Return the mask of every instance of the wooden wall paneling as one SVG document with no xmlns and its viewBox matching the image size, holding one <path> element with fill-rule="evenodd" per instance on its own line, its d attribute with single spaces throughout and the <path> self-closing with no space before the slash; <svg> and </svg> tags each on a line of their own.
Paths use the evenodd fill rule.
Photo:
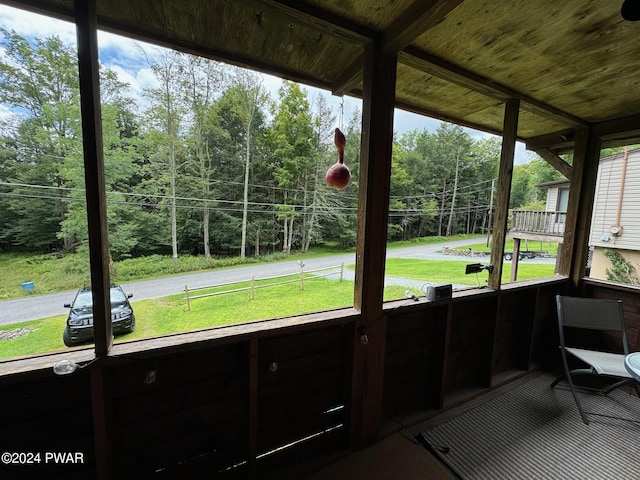
<svg viewBox="0 0 640 480">
<path fill-rule="evenodd" d="M 349 325 L 340 325 L 330 328 L 318 328 L 305 333 L 264 339 L 259 342 L 258 366 L 257 475 L 260 479 L 270 475 L 277 475 L 276 471 L 286 465 L 284 458 L 294 459 L 296 465 L 318 456 L 305 445 L 310 442 L 321 447 L 324 453 L 334 453 L 347 450 L 349 445 L 349 408 L 351 383 L 353 326 Z M 323 439 L 328 435 L 332 440 L 328 443 Z"/>
<path fill-rule="evenodd" d="M 249 357 L 248 361 L 249 379 L 249 423 L 248 468 L 248 475 L 251 480 L 257 478 L 257 467 L 256 463 L 257 459 L 258 401 L 258 346 L 258 340 L 254 338 L 249 341 Z"/>
<path fill-rule="evenodd" d="M 533 367 L 552 368 L 560 364 L 558 323 L 557 322 L 556 303 L 555 296 L 559 294 L 565 295 L 568 285 L 568 280 L 558 282 L 547 285 L 540 285 L 537 290 L 535 316 L 531 342 L 532 342 L 530 362 Z"/>
<path fill-rule="evenodd" d="M 584 289 L 585 297 L 618 300 L 623 301 L 623 310 L 628 347 L 630 351 L 640 351 L 640 299 L 638 296 L 637 287 L 633 287 L 618 285 L 611 283 L 584 281 Z M 610 340 L 604 344 L 613 351 L 621 351 L 621 343 L 617 339 L 614 341 Z"/>
<path fill-rule="evenodd" d="M 385 366 L 383 416 L 385 420 L 395 419 L 401 422 L 404 416 L 413 412 L 423 412 L 430 409 L 434 410 L 440 407 L 442 395 L 442 376 L 446 325 L 448 308 L 447 304 L 422 308 L 416 308 L 411 311 L 389 316 L 387 332 Z"/>
<path fill-rule="evenodd" d="M 494 340 L 492 364 L 492 383 L 496 384 L 505 379 L 505 374 L 515 371 L 528 371 L 531 345 L 531 338 L 535 314 L 536 288 L 528 288 L 510 292 L 502 292 L 499 297 Z"/>
<path fill-rule="evenodd" d="M 23 376 L 24 381 L 3 384 L 0 391 L 0 452 L 40 453 L 40 462 L 27 465 L 0 465 L 0 475 L 4 478 L 80 478 L 94 478 L 96 468 L 94 446 L 93 417 L 92 418 L 89 376 L 88 371 L 78 372 L 74 375 L 59 377 L 48 371 L 45 375 L 33 376 Z M 82 455 L 83 464 L 61 464 L 45 463 L 45 452 L 77 452 Z"/>
<path fill-rule="evenodd" d="M 175 471 L 181 464 L 192 469 L 206 464 L 211 472 L 223 472 L 234 465 L 247 462 L 250 448 L 249 425 L 250 410 L 249 399 L 249 345 L 244 342 L 211 350 L 159 358 L 152 363 L 149 359 L 122 367 L 112 367 L 115 397 L 113 403 L 114 443 L 118 458 L 119 478 L 124 475 L 148 475 L 158 470 L 165 472 Z M 156 381 L 145 384 L 146 373 L 152 368 L 156 371 Z"/>
<path fill-rule="evenodd" d="M 446 355 L 446 396 L 445 403 L 449 403 L 481 389 L 488 388 L 491 384 L 491 372 L 493 341 L 497 310 L 497 295 L 493 295 L 455 301 L 452 305 L 452 315 L 449 334 L 449 343 Z"/>
</svg>

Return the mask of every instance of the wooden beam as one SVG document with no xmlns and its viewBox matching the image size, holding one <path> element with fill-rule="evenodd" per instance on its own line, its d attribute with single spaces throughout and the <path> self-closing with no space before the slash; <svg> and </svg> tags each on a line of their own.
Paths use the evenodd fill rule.
<svg viewBox="0 0 640 480">
<path fill-rule="evenodd" d="M 640 135 L 640 114 L 636 114 L 630 116 L 611 120 L 597 123 L 593 125 L 592 133 L 595 137 L 599 138 L 604 142 L 612 140 L 618 140 L 630 138 L 637 139 Z"/>
<path fill-rule="evenodd" d="M 355 275 L 354 307 L 362 312 L 357 334 L 363 329 L 368 338 L 368 344 L 355 343 L 353 380 L 360 383 L 354 390 L 359 396 L 354 399 L 352 441 L 355 446 L 363 446 L 376 441 L 382 416 L 382 400 L 386 330 L 386 317 L 382 314 L 390 186 L 396 71 L 396 55 L 382 55 L 379 42 L 375 42 L 365 53 L 363 87 L 363 105 L 358 200 L 358 222 Z"/>
<path fill-rule="evenodd" d="M 110 350 L 113 339 L 111 320 L 109 250 L 102 132 L 99 75 L 96 9 L 95 0 L 75 0 L 80 100 L 87 209 L 90 273 L 93 302 L 94 333 L 96 357 L 106 355 Z"/>
<path fill-rule="evenodd" d="M 395 55 L 426 31 L 439 23 L 464 0 L 415 0 L 382 34 L 382 54 Z M 332 94 L 341 96 L 349 93 L 360 83 L 361 79 L 363 60 L 363 56 L 359 55 L 340 75 L 332 84 Z"/>
<path fill-rule="evenodd" d="M 344 69 L 331 85 L 332 94 L 338 96 L 342 96 L 351 92 L 362 82 L 363 60 L 363 56 L 359 55 L 348 67 Z"/>
<path fill-rule="evenodd" d="M 505 105 L 502 146 L 499 169 L 496 199 L 496 211 L 494 219 L 491 253 L 491 263 L 494 269 L 489 275 L 489 287 L 499 288 L 502 274 L 504 249 L 508 224 L 508 213 L 512 179 L 516 143 L 520 101 L 516 99 L 509 99 Z"/>
<path fill-rule="evenodd" d="M 471 90 L 501 101 L 506 101 L 512 98 L 520 100 L 522 109 L 543 117 L 562 123 L 574 126 L 585 126 L 587 122 L 566 112 L 527 96 L 507 87 L 497 83 L 490 79 L 464 69 L 447 61 L 413 47 L 409 47 L 399 54 L 399 62 L 411 67 Z"/>
<path fill-rule="evenodd" d="M 570 276 L 574 288 L 577 289 L 580 279 L 585 275 L 588 252 L 588 244 L 591 222 L 591 218 L 594 201 L 600 150 L 600 140 L 596 138 L 590 128 L 583 128 L 576 131 L 576 142 L 566 218 L 564 239 L 562 246 L 561 258 L 558 268 L 559 274 Z"/>
<path fill-rule="evenodd" d="M 445 19 L 447 15 L 459 5 L 464 0 L 415 0 L 386 30 L 382 36 L 382 52 L 385 54 L 397 54 L 417 38 L 424 33 Z"/>
<path fill-rule="evenodd" d="M 559 151 L 564 152 L 573 151 L 575 143 L 574 141 L 576 132 L 574 128 L 569 128 L 543 135 L 532 137 L 526 139 L 526 148 L 529 150 L 536 151 L 544 148 L 555 151 L 557 154 Z"/>
<path fill-rule="evenodd" d="M 569 179 L 571 178 L 571 173 L 572 167 L 560 157 L 553 152 L 549 149 L 545 148 L 541 148 L 535 151 L 535 152 L 552 166 L 564 176 Z"/>
</svg>

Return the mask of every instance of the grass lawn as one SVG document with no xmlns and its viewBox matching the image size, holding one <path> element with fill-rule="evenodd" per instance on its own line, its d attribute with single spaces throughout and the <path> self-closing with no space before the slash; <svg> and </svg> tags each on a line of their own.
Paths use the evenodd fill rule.
<svg viewBox="0 0 640 480">
<path fill-rule="evenodd" d="M 260 320 L 284 317 L 351 306 L 353 302 L 354 283 L 350 281 L 338 281 L 321 278 L 305 279 L 305 288 L 302 292 L 298 283 L 288 284 L 255 289 L 255 300 L 250 300 L 250 291 L 242 291 L 191 300 L 191 311 L 187 311 L 186 301 L 183 294 L 156 299 L 133 302 L 137 323 L 136 332 L 115 338 L 117 342 L 139 339 Z M 0 339 L 4 332 L 24 333 L 16 338 L 0 340 L 0 359 L 67 350 L 62 341 L 62 332 L 65 327 L 65 315 L 0 327 Z M 464 275 L 465 261 L 436 261 L 405 259 L 388 259 L 386 266 L 386 274 L 420 281 L 456 283 L 474 286 L 477 282 L 475 275 Z M 541 264 L 527 264 L 522 262 L 519 269 L 519 279 L 523 280 L 553 275 L 553 265 Z M 405 287 L 389 286 L 384 291 L 385 301 L 404 298 Z M 223 288 L 242 288 L 250 285 L 246 283 Z M 197 293 L 208 293 L 223 290 L 219 288 Z M 508 281 L 508 269 L 503 272 L 504 281 Z M 481 285 L 486 279 L 486 275 L 479 274 Z M 411 289 L 417 296 L 422 294 L 418 289 Z"/>
<path fill-rule="evenodd" d="M 478 262 L 478 258 L 465 261 L 418 261 L 414 259 L 391 259 L 387 260 L 385 271 L 386 275 L 426 281 L 459 284 L 472 286 L 477 285 L 476 274 L 465 275 L 465 266 L 469 263 Z M 554 264 L 541 264 L 527 263 L 525 259 L 519 263 L 518 276 L 519 281 L 552 276 L 554 272 Z M 503 268 L 502 277 L 503 284 L 509 282 L 510 276 L 510 268 Z M 478 277 L 483 285 L 487 277 L 487 273 L 481 272 Z"/>
<path fill-rule="evenodd" d="M 291 316 L 306 313 L 339 308 L 353 305 L 354 285 L 352 281 L 334 281 L 321 278 L 305 280 L 305 288 L 302 292 L 298 284 L 294 283 L 255 290 L 255 299 L 251 300 L 249 291 L 237 292 L 191 300 L 191 312 L 187 308 L 183 294 L 163 298 L 132 302 L 136 317 L 136 332 L 116 337 L 115 342 L 131 340 L 260 320 Z M 0 326 L 0 339 L 4 332 L 26 329 L 25 334 L 12 339 L 0 340 L 0 359 L 4 359 L 67 350 L 62 341 L 62 333 L 65 327 L 66 316 L 56 316 L 17 324 Z M 405 289 L 401 287 L 385 288 L 386 299 L 402 298 Z"/>
</svg>

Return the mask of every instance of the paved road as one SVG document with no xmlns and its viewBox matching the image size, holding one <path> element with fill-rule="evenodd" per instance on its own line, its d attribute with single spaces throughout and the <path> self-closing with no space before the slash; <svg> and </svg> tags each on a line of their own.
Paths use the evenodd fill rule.
<svg viewBox="0 0 640 480">
<path fill-rule="evenodd" d="M 133 293 L 133 301 L 164 297 L 182 292 L 186 284 L 191 288 L 216 284 L 248 280 L 253 275 L 258 278 L 299 272 L 298 261 L 286 261 L 272 264 L 254 264 L 242 267 L 210 271 L 121 284 L 127 293 Z M 0 302 L 0 325 L 15 323 L 57 315 L 65 314 L 69 311 L 63 305 L 72 301 L 76 292 L 75 290 L 61 293 L 28 297 Z M 406 258 L 448 260 L 472 260 L 468 257 L 451 256 L 437 253 L 446 246 L 452 248 L 469 244 L 470 240 L 461 240 L 435 244 L 389 249 L 386 254 L 390 258 Z M 355 264 L 355 254 L 351 253 L 319 258 L 315 258 L 304 260 L 305 269 L 309 270 L 338 265 L 343 262 L 347 265 Z M 425 283 L 398 278 L 387 278 L 386 283 L 420 288 Z M 554 259 L 539 259 L 523 260 L 527 262 L 553 263 Z M 472 261 L 487 262 L 489 257 L 474 257 Z"/>
</svg>

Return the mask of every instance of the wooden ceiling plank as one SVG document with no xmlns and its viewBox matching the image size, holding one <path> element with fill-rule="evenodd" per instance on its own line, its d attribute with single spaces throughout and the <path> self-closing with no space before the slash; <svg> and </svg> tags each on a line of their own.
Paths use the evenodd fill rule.
<svg viewBox="0 0 640 480">
<path fill-rule="evenodd" d="M 566 112 L 529 97 L 486 78 L 463 69 L 444 60 L 421 51 L 415 48 L 409 47 L 399 54 L 399 62 L 477 92 L 505 102 L 512 97 L 520 100 L 522 109 L 556 121 L 574 126 L 585 126 L 587 122 Z"/>
<path fill-rule="evenodd" d="M 385 54 L 396 54 L 412 43 L 418 37 L 431 28 L 439 23 L 454 9 L 464 0 L 432 0 L 428 1 L 420 0 L 416 0 L 413 4 L 400 15 L 389 27 L 383 34 L 382 39 L 382 49 Z"/>
<path fill-rule="evenodd" d="M 549 149 L 545 148 L 541 148 L 535 151 L 535 152 L 557 170 L 565 177 L 570 180 L 572 167 L 559 156 Z"/>
<path fill-rule="evenodd" d="M 343 17 L 331 14 L 326 11 L 308 4 L 294 0 L 244 0 L 244 3 L 251 5 L 255 8 L 265 11 L 269 11 L 281 15 L 285 15 L 302 24 L 319 31 L 351 43 L 366 43 L 378 34 L 375 32 L 359 24 L 349 21 Z"/>
</svg>

